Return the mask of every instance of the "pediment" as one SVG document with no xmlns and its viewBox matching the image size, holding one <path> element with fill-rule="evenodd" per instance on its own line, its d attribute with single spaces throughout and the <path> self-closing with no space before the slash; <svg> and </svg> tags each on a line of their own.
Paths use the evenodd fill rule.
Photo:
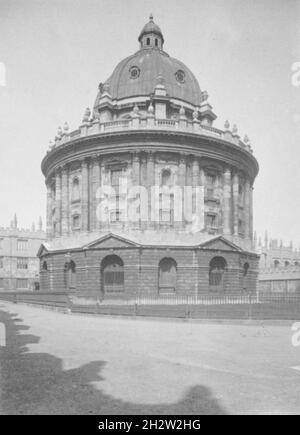
<svg viewBox="0 0 300 435">
<path fill-rule="evenodd" d="M 233 243 L 221 236 L 218 237 L 210 240 L 200 245 L 201 248 L 214 250 L 227 251 L 231 251 L 240 252 L 243 250 L 242 249 Z"/>
<path fill-rule="evenodd" d="M 37 253 L 37 257 L 41 257 L 46 254 L 48 254 L 48 250 L 46 248 L 44 244 L 42 244 L 39 249 Z"/>
<path fill-rule="evenodd" d="M 137 244 L 125 238 L 113 234 L 109 234 L 92 242 L 85 246 L 85 248 L 91 248 L 95 249 L 100 248 L 116 248 L 114 249 L 120 248 L 138 246 Z"/>
</svg>

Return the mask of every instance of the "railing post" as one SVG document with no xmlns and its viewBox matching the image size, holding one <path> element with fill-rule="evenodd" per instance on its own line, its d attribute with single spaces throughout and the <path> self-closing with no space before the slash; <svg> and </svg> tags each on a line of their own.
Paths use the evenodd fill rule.
<svg viewBox="0 0 300 435">
<path fill-rule="evenodd" d="M 186 297 L 186 301 L 185 314 L 185 318 L 189 318 L 189 297 L 187 293 Z"/>
<path fill-rule="evenodd" d="M 248 317 L 250 321 L 252 318 L 252 296 L 250 291 L 249 293 L 249 308 Z"/>
</svg>

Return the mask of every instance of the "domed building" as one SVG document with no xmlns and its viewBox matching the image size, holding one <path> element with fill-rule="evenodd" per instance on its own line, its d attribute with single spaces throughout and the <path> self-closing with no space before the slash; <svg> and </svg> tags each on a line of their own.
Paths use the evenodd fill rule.
<svg viewBox="0 0 300 435">
<path fill-rule="evenodd" d="M 93 110 L 86 109 L 81 125 L 76 131 L 70 131 L 67 123 L 59 131 L 41 164 L 47 187 L 47 223 L 48 241 L 42 245 L 39 251 L 41 270 L 41 288 L 45 291 L 70 291 L 77 295 L 97 299 L 159 295 L 201 295 L 213 292 L 229 292 L 256 291 L 258 258 L 252 246 L 253 220 L 252 200 L 253 184 L 259 169 L 247 136 L 242 142 L 235 125 L 231 130 L 227 121 L 223 131 L 212 126 L 216 118 L 208 99 L 208 94 L 200 88 L 198 81 L 186 65 L 165 53 L 163 33 L 151 16 L 138 37 L 140 46 L 137 52 L 121 61 L 107 80 L 100 84 Z"/>
</svg>

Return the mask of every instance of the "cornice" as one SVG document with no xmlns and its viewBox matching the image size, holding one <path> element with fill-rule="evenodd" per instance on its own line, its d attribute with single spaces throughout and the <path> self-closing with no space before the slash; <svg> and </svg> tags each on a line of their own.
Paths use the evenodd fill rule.
<svg viewBox="0 0 300 435">
<path fill-rule="evenodd" d="M 242 148 L 221 138 L 216 138 L 203 134 L 170 130 L 148 130 L 139 129 L 135 130 L 126 130 L 114 132 L 101 133 L 75 139 L 55 148 L 46 155 L 43 160 L 41 165 L 44 175 L 48 177 L 52 171 L 69 163 L 76 160 L 81 160 L 98 155 L 102 156 L 112 154 L 129 152 L 133 152 L 141 148 L 145 151 L 151 151 L 156 152 L 160 151 L 184 154 L 192 154 L 196 156 L 213 159 L 226 164 L 233 168 L 245 171 L 250 176 L 252 184 L 259 170 L 258 162 L 253 155 Z"/>
</svg>

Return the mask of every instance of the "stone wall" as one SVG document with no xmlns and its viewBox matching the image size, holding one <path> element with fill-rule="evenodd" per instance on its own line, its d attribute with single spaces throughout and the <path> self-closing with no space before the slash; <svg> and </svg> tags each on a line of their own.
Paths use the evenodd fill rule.
<svg viewBox="0 0 300 435">
<path fill-rule="evenodd" d="M 164 258 L 172 258 L 176 263 L 177 274 L 175 295 L 204 295 L 210 293 L 209 280 L 209 263 L 216 256 L 224 258 L 227 264 L 224 276 L 224 285 L 222 291 L 227 293 L 250 292 L 255 292 L 256 288 L 258 264 L 258 257 L 252 254 L 188 248 L 172 248 L 128 247 L 124 249 L 91 249 L 74 251 L 68 254 L 62 253 L 52 254 L 43 256 L 41 260 L 41 288 L 45 291 L 75 291 L 77 295 L 99 298 L 103 297 L 101 266 L 103 259 L 109 255 L 115 255 L 121 258 L 124 264 L 124 292 L 117 294 L 106 294 L 105 296 L 130 298 L 137 296 L 155 296 L 159 294 L 159 262 Z M 76 288 L 66 288 L 64 266 L 70 259 L 76 264 Z M 250 264 L 246 278 L 243 277 L 245 263 Z M 43 270 L 43 262 L 47 262 L 47 270 Z"/>
</svg>

